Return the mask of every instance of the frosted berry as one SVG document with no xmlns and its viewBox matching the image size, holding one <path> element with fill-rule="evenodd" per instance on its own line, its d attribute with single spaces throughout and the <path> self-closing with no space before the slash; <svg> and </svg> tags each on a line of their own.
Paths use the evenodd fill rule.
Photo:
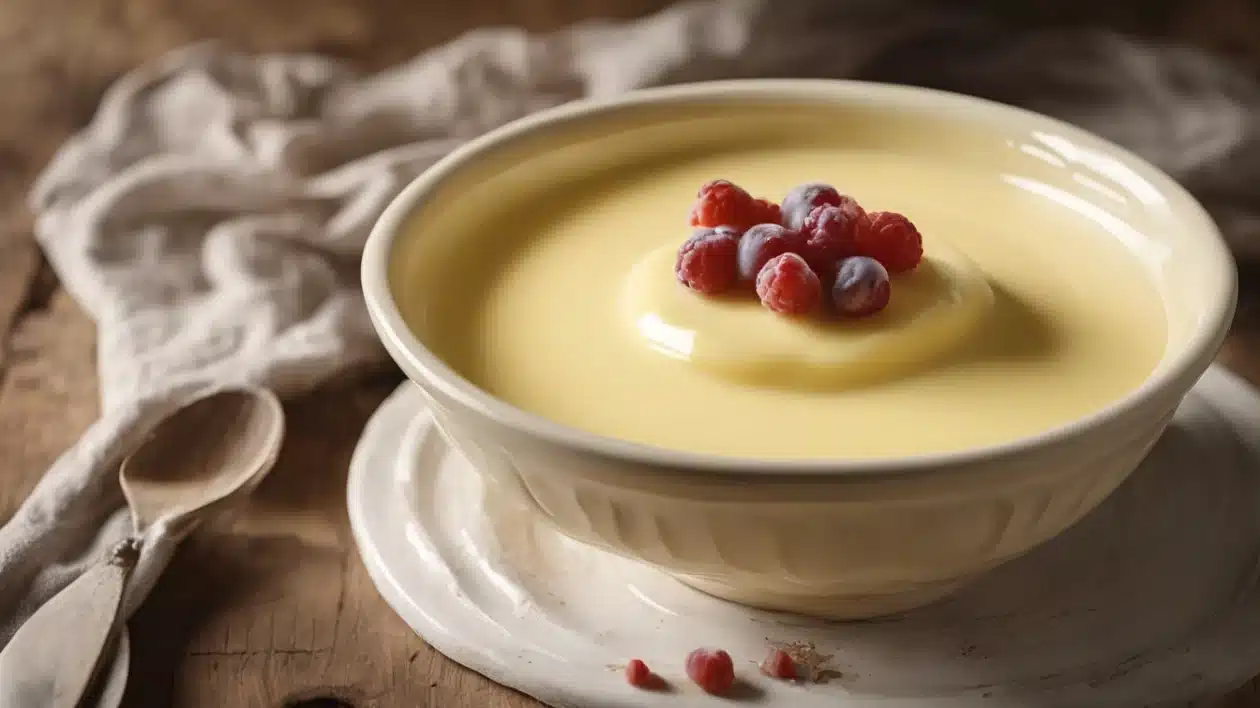
<svg viewBox="0 0 1260 708">
<path fill-rule="evenodd" d="M 693 651 L 686 657 L 686 672 L 689 678 L 706 692 L 715 695 L 722 695 L 729 691 L 734 682 L 734 674 L 732 658 L 723 650 L 713 650 L 701 648 Z"/>
<path fill-rule="evenodd" d="M 729 228 L 703 228 L 697 230 L 679 249 L 675 267 L 676 276 L 680 282 L 692 289 L 705 294 L 717 294 L 730 289 L 737 281 L 737 259 L 739 247 L 739 237 L 737 232 Z"/>
<path fill-rule="evenodd" d="M 896 273 L 905 272 L 913 269 L 921 262 L 923 251 L 921 234 L 910 220 L 902 214 L 891 212 L 871 212 L 857 235 L 857 245 L 858 253 L 876 259 L 885 266 L 889 272 Z"/>
<path fill-rule="evenodd" d="M 805 314 L 816 308 L 820 301 L 822 289 L 820 280 L 802 257 L 793 253 L 785 253 L 769 260 L 758 273 L 755 285 L 756 292 L 763 305 L 771 310 L 782 314 L 793 315 Z"/>
<path fill-rule="evenodd" d="M 742 281 L 753 282 L 764 265 L 773 257 L 790 252 L 799 253 L 803 243 L 801 235 L 776 224 L 766 223 L 754 226 L 747 230 L 740 239 L 738 259 L 739 275 Z"/>
<path fill-rule="evenodd" d="M 793 681 L 799 678 L 795 662 L 790 655 L 779 649 L 772 649 L 760 665 L 760 670 L 768 676 L 779 679 Z"/>
<path fill-rule="evenodd" d="M 781 221 L 783 225 L 793 230 L 801 230 L 806 218 L 812 210 L 819 206 L 826 205 L 840 205 L 843 197 L 834 187 L 821 183 L 806 183 L 793 188 L 784 198 L 781 209 Z"/>
<path fill-rule="evenodd" d="M 698 193 L 690 214 L 690 225 L 698 227 L 708 227 L 729 226 L 742 232 L 759 221 L 763 209 L 747 191 L 726 180 L 714 180 L 703 185 Z"/>
<path fill-rule="evenodd" d="M 638 659 L 632 659 L 627 665 L 625 671 L 626 680 L 632 686 L 640 688 L 650 688 L 653 684 L 653 676 L 650 670 L 642 660 Z"/>
<path fill-rule="evenodd" d="M 869 257 L 858 256 L 845 259 L 841 263 L 831 290 L 831 298 L 836 312 L 844 316 L 856 318 L 872 315 L 882 310 L 888 305 L 891 294 L 891 286 L 888 272 L 881 263 Z"/>
<path fill-rule="evenodd" d="M 756 216 L 755 224 L 781 224 L 781 209 L 780 205 L 765 199 L 755 199 L 753 208 Z"/>
<path fill-rule="evenodd" d="M 863 222 L 867 218 L 864 209 L 854 200 L 848 197 L 841 197 L 841 203 L 836 205 L 824 205 L 814 208 L 805 219 L 802 231 L 805 241 L 801 254 L 819 276 L 829 277 L 833 275 L 839 261 L 856 253 L 858 233 L 864 226 Z"/>
</svg>

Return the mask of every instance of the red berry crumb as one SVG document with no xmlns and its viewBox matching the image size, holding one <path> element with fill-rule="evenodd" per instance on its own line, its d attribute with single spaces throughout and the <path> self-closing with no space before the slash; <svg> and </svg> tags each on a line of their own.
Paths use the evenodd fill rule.
<svg viewBox="0 0 1260 708">
<path fill-rule="evenodd" d="M 690 214 L 690 225 L 698 227 L 708 227 L 729 226 L 742 231 L 758 222 L 764 210 L 747 191 L 726 180 L 714 180 L 703 185 L 698 193 Z"/>
<path fill-rule="evenodd" d="M 819 206 L 813 209 L 805 219 L 802 232 L 806 240 L 801 254 L 818 274 L 828 277 L 832 276 L 840 260 L 855 253 L 859 231 L 863 228 L 867 216 L 865 211 L 854 199 L 841 195 L 839 204 Z"/>
<path fill-rule="evenodd" d="M 821 298 L 821 282 L 803 258 L 793 253 L 786 253 L 770 259 L 763 267 L 756 278 L 755 290 L 763 305 L 775 312 L 792 315 L 799 315 L 808 313 L 818 305 Z"/>
<path fill-rule="evenodd" d="M 692 289 L 705 294 L 718 294 L 731 288 L 737 282 L 739 239 L 738 233 L 729 228 L 703 228 L 696 231 L 679 249 L 675 267 L 676 278 L 682 283 Z"/>
<path fill-rule="evenodd" d="M 689 678 L 698 685 L 706 692 L 715 695 L 721 695 L 729 691 L 734 682 L 733 660 L 724 650 L 713 650 L 701 648 L 693 651 L 686 657 L 686 672 Z"/>
<path fill-rule="evenodd" d="M 901 214 L 893 212 L 871 212 L 857 235 L 857 253 L 876 259 L 892 273 L 902 273 L 913 269 L 921 262 L 923 251 L 921 234 L 910 220 Z"/>
<path fill-rule="evenodd" d="M 625 673 L 627 682 L 632 686 L 640 688 L 651 688 L 653 676 L 647 665 L 641 659 L 632 659 L 626 666 Z"/>
<path fill-rule="evenodd" d="M 793 681 L 799 678 L 795 662 L 787 653 L 779 649 L 772 649 L 760 665 L 761 671 L 768 676 L 779 679 Z"/>
</svg>

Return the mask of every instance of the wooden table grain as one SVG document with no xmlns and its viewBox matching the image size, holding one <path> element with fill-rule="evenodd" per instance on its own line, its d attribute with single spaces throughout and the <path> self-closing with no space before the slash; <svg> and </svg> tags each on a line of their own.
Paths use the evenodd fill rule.
<svg viewBox="0 0 1260 708">
<path fill-rule="evenodd" d="M 365 419 L 401 379 L 388 371 L 373 378 L 345 381 L 287 405 L 291 432 L 282 459 L 251 505 L 231 524 L 207 530 L 187 542 L 131 626 L 134 656 L 127 705 L 139 708 L 337 706 L 431 708 L 524 708 L 538 704 L 445 660 L 414 635 L 377 594 L 355 552 L 347 526 L 344 487 L 348 458 Z M 175 46 L 215 37 L 244 49 L 316 51 L 343 56 L 369 69 L 390 65 L 476 25 L 512 24 L 543 31 L 591 16 L 632 17 L 663 7 L 666 0 L 480 0 L 457 3 L 396 0 L 254 0 L 227 4 L 218 0 L 5 0 L 0 3 L 0 312 L 0 522 L 10 516 L 52 460 L 90 424 L 98 412 L 93 325 L 60 286 L 32 242 L 23 199 L 31 180 L 61 141 L 89 119 L 104 88 L 120 73 Z M 1169 33 L 1232 56 L 1251 71 L 1260 71 L 1260 8 L 1249 0 L 1166 1 L 1141 4 L 1137 14 L 1110 11 L 1111 19 L 1135 31 Z M 1260 385 L 1260 296 L 1246 289 L 1235 326 L 1221 359 Z M 1024 4 L 1024 20 L 1065 22 L 1093 3 L 1078 0 Z M 1224 702 L 1230 708 L 1260 708 L 1260 683 L 1252 682 Z M 1007 4 L 976 1 L 1002 13 Z M 1243 277 L 1260 281 L 1260 271 Z"/>
</svg>

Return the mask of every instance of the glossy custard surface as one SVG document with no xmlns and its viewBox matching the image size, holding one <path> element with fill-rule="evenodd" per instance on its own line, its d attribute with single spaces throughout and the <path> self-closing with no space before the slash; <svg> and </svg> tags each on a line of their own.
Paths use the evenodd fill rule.
<svg viewBox="0 0 1260 708">
<path fill-rule="evenodd" d="M 866 458 L 958 450 L 1030 436 L 1098 410 L 1137 387 L 1159 363 L 1165 344 L 1164 306 L 1141 265 L 1117 239 L 1092 220 L 1023 187 L 1028 183 L 988 170 L 918 155 L 840 145 L 732 142 L 724 146 L 629 164 L 622 159 L 576 177 L 538 167 L 529 198 L 488 200 L 443 218 L 443 239 L 452 245 L 424 279 L 428 301 L 412 317 L 423 319 L 421 338 L 465 378 L 522 409 L 593 433 L 667 448 L 761 459 Z M 698 185 L 718 177 L 733 180 L 755 194 L 778 200 L 796 183 L 827 181 L 872 209 L 901 211 L 925 234 L 925 264 L 912 274 L 894 279 L 891 308 L 872 319 L 850 324 L 788 318 L 761 308 L 754 298 L 705 298 L 673 281 L 673 254 L 690 233 L 685 220 Z"/>
<path fill-rule="evenodd" d="M 997 298 L 983 271 L 963 254 L 938 239 L 932 239 L 923 263 L 913 273 L 893 276 L 896 295 L 878 316 L 844 320 L 828 314 L 825 308 L 805 316 L 771 316 L 745 284 L 740 292 L 715 297 L 700 295 L 678 284 L 673 268 L 678 248 L 671 243 L 656 249 L 634 266 L 620 300 L 621 316 L 636 327 L 646 343 L 666 355 L 688 361 L 696 368 L 754 385 L 792 387 L 804 390 L 833 390 L 841 386 L 867 385 L 910 371 L 963 344 L 990 316 Z"/>
</svg>

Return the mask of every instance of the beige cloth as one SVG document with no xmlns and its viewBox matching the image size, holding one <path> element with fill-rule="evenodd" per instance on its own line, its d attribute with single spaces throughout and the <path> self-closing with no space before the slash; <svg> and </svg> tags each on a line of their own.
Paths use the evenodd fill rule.
<svg viewBox="0 0 1260 708">
<path fill-rule="evenodd" d="M 643 85 L 721 77 L 766 76 L 856 77 L 928 85 L 984 95 L 1063 117 L 1134 148 L 1194 188 L 1243 250 L 1255 253 L 1260 227 L 1254 186 L 1260 184 L 1259 93 L 1254 82 L 1197 53 L 1141 47 L 1102 33 L 1082 32 L 1013 36 L 976 18 L 946 16 L 892 2 L 711 0 L 685 3 L 646 19 L 623 23 L 592 22 L 546 36 L 504 29 L 475 31 L 380 75 L 362 75 L 340 62 L 315 56 L 244 55 L 209 44 L 179 51 L 125 75 L 107 94 L 93 122 L 61 149 L 33 190 L 38 240 L 67 288 L 98 323 L 102 418 L 54 466 L 0 534 L 0 647 L 24 618 L 129 529 L 115 475 L 118 459 L 176 394 L 234 380 L 262 382 L 289 396 L 358 366 L 384 363 L 356 283 L 357 257 L 373 219 L 404 184 L 460 142 L 516 117 L 575 98 L 608 96 Z M 142 600 L 169 556 L 169 544 L 151 544 L 131 586 L 131 610 Z"/>
</svg>

